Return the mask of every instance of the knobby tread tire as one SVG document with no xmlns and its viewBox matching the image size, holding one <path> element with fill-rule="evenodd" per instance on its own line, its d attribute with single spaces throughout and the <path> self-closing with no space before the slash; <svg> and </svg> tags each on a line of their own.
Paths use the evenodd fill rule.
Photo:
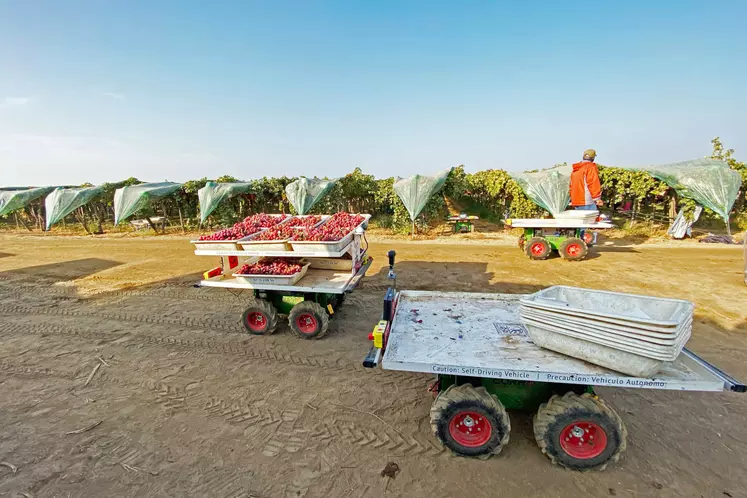
<svg viewBox="0 0 747 498">
<path fill-rule="evenodd" d="M 252 299 L 248 302 L 248 306 L 242 314 L 242 325 L 247 332 L 256 335 L 270 335 L 276 331 L 278 323 L 278 313 L 271 303 L 261 299 Z M 247 325 L 247 321 L 248 313 L 259 312 L 266 317 L 268 324 L 264 332 L 257 332 L 250 329 Z"/>
<path fill-rule="evenodd" d="M 538 445 L 544 454 L 555 464 L 571 470 L 587 471 L 592 470 L 603 471 L 608 465 L 619 461 L 627 446 L 627 429 L 618 414 L 602 400 L 588 393 L 580 395 L 570 392 L 562 396 L 555 395 L 546 403 L 541 405 L 533 422 L 534 435 Z M 612 446 L 610 451 L 606 451 L 599 456 L 585 460 L 575 459 L 564 451 L 556 437 L 565 426 L 572 422 L 574 418 L 580 419 L 590 419 L 602 426 L 607 434 L 607 444 Z"/>
<path fill-rule="evenodd" d="M 470 383 L 461 385 L 452 385 L 438 395 L 431 408 L 430 413 L 431 428 L 435 436 L 453 453 L 460 456 L 471 456 L 485 459 L 500 453 L 504 446 L 508 443 L 510 434 L 510 420 L 505 408 L 495 395 L 491 395 L 484 387 L 473 387 Z M 474 451 L 458 446 L 448 434 L 448 427 L 450 419 L 462 409 L 478 409 L 488 415 L 495 434 L 481 449 Z"/>
<path fill-rule="evenodd" d="M 296 304 L 291 310 L 288 318 L 290 327 L 293 332 L 300 337 L 306 339 L 320 339 L 328 332 L 329 324 L 329 316 L 324 308 L 316 302 L 310 301 L 303 301 L 303 302 Z M 297 330 L 296 324 L 295 324 L 297 316 L 304 313 L 310 313 L 314 315 L 321 325 L 317 333 L 311 334 L 306 334 Z"/>
<path fill-rule="evenodd" d="M 525 242 L 524 247 L 524 251 L 527 256 L 531 259 L 536 260 L 544 260 L 548 258 L 552 252 L 552 248 L 547 240 L 543 237 L 533 237 Z M 540 255 L 534 255 L 531 250 L 532 246 L 537 243 L 542 243 L 545 247 L 545 252 Z"/>
</svg>

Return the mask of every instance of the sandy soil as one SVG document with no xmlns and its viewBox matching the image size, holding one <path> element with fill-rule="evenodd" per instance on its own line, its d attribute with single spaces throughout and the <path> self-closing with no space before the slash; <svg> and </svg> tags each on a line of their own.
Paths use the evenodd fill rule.
<svg viewBox="0 0 747 498">
<path fill-rule="evenodd" d="M 366 336 L 378 318 L 385 284 L 384 253 L 392 247 L 398 251 L 398 282 L 402 288 L 491 292 L 528 292 L 556 283 L 687 298 L 698 304 L 691 348 L 738 378 L 747 379 L 747 287 L 743 285 L 741 248 L 632 246 L 622 241 L 598 248 L 590 259 L 576 264 L 558 260 L 529 262 L 516 247 L 492 241 L 471 241 L 465 244 L 391 241 L 370 244 L 375 262 L 361 288 L 351 295 L 331 322 L 331 332 L 320 342 L 297 339 L 284 327 L 271 337 L 246 336 L 238 322 L 243 300 L 219 289 L 195 289 L 190 286 L 214 260 L 194 256 L 187 241 L 175 238 L 0 237 L 0 425 L 0 496 L 71 497 L 133 496 L 286 497 L 470 496 L 541 497 L 592 496 L 745 497 L 744 471 L 747 466 L 747 396 L 732 394 L 696 394 L 640 390 L 600 389 L 600 394 L 621 414 L 630 432 L 628 450 L 622 462 L 602 473 L 575 473 L 552 467 L 533 441 L 529 414 L 513 413 L 511 441 L 499 457 L 483 461 L 454 457 L 443 450 L 429 432 L 429 376 L 364 369 L 359 365 L 369 345 Z M 379 473 L 392 460 L 402 471 L 389 483 Z"/>
</svg>

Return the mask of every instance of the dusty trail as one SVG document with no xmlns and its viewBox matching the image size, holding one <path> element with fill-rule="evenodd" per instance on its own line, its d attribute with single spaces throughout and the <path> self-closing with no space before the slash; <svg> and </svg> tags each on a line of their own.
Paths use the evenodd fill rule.
<svg viewBox="0 0 747 498">
<path fill-rule="evenodd" d="M 331 322 L 332 332 L 322 341 L 302 341 L 283 328 L 271 337 L 247 337 L 239 326 L 242 297 L 190 286 L 213 261 L 195 257 L 184 239 L 110 239 L 0 236 L 0 394 L 4 435 L 0 443 L 0 460 L 19 467 L 16 473 L 0 465 L 0 496 L 60 496 L 383 497 L 385 482 L 378 474 L 388 461 L 396 461 L 403 471 L 387 487 L 386 496 L 494 496 L 537 497 L 594 496 L 747 496 L 741 481 L 747 462 L 746 396 L 607 389 L 601 393 L 619 412 L 630 430 L 629 452 L 620 464 L 603 473 L 577 474 L 551 467 L 534 444 L 528 414 L 512 413 L 512 439 L 500 457 L 483 462 L 452 457 L 428 433 L 428 376 L 364 369 L 359 365 L 368 345 L 366 334 L 377 320 L 386 283 L 383 254 L 392 247 L 398 251 L 398 283 L 406 288 L 494 292 L 529 292 L 554 282 L 693 299 L 699 307 L 691 347 L 739 378 L 747 378 L 747 290 L 741 282 L 740 249 L 616 245 L 600 249 L 593 258 L 576 265 L 562 261 L 528 262 L 515 247 L 490 243 L 448 244 L 384 242 L 370 246 L 375 262 L 359 291 L 351 295 Z M 66 434 L 101 421 L 100 425 L 79 434 Z"/>
</svg>

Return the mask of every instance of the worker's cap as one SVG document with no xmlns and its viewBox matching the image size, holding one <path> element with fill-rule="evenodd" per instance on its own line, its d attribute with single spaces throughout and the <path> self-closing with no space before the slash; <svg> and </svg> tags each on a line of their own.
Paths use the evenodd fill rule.
<svg viewBox="0 0 747 498">
<path fill-rule="evenodd" d="M 583 155 L 583 159 L 588 159 L 592 160 L 596 157 L 597 153 L 594 149 L 588 149 L 584 151 Z"/>
</svg>

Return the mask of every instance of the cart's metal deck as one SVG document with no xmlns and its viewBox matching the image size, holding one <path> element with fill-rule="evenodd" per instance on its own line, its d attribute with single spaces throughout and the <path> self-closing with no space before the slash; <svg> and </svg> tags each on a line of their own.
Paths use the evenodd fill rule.
<svg viewBox="0 0 747 498">
<path fill-rule="evenodd" d="M 744 386 L 687 350 L 675 361 L 652 378 L 633 378 L 535 346 L 530 340 L 519 316 L 519 300 L 524 295 L 429 292 L 425 291 L 400 291 L 382 363 L 384 369 L 438 374 L 601 386 L 701 391 L 743 390 Z"/>
<path fill-rule="evenodd" d="M 554 218 L 550 219 L 510 219 L 510 226 L 514 228 L 577 228 L 600 229 L 605 229 L 614 228 L 613 224 L 609 222 L 597 222 L 587 223 L 582 220 L 570 219 L 559 219 Z"/>
<path fill-rule="evenodd" d="M 373 260 L 369 257 L 369 261 L 365 264 L 354 274 L 350 271 L 341 271 L 312 269 L 308 270 L 306 275 L 295 285 L 282 285 L 242 283 L 231 277 L 220 276 L 198 282 L 201 287 L 213 287 L 246 290 L 267 290 L 297 292 L 310 292 L 336 294 L 342 294 L 355 288 L 370 266 Z"/>
</svg>

